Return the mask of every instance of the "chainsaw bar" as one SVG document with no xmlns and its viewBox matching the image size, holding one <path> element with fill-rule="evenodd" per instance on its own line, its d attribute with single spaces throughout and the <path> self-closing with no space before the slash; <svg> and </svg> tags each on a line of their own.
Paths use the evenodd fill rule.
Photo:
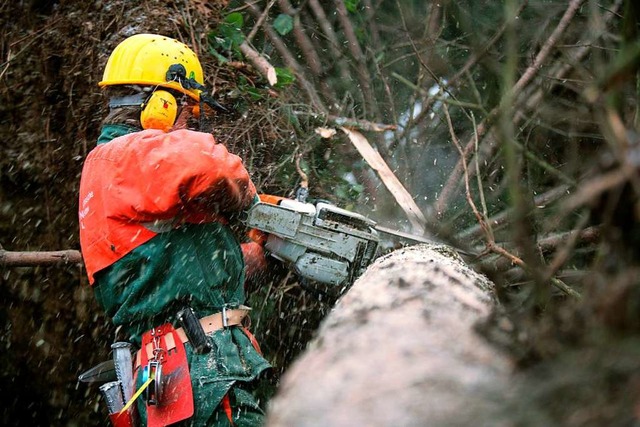
<svg viewBox="0 0 640 427">
<path fill-rule="evenodd" d="M 457 253 L 471 257 L 477 257 L 479 253 L 475 253 L 471 251 L 461 249 L 445 243 L 442 243 L 436 240 L 431 240 L 425 237 L 412 234 L 400 231 L 382 226 L 376 225 L 372 227 L 377 231 L 386 234 L 421 243 L 434 244 L 444 244 L 448 246 L 457 252 Z"/>
<path fill-rule="evenodd" d="M 417 242 L 424 243 L 433 243 L 435 242 L 424 237 L 412 234 L 393 229 L 378 225 L 375 225 L 373 228 L 379 232 L 410 240 Z"/>
</svg>

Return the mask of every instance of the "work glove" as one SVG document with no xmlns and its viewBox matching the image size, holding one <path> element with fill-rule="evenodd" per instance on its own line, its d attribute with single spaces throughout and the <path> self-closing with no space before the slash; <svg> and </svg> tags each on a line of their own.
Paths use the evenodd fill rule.
<svg viewBox="0 0 640 427">
<path fill-rule="evenodd" d="M 268 234 L 260 230 L 253 228 L 247 232 L 247 236 L 251 241 L 256 243 L 264 247 L 268 237 Z"/>
<path fill-rule="evenodd" d="M 264 247 L 268 237 L 268 234 L 256 229 L 251 228 L 246 234 L 248 238 L 247 242 L 241 244 L 241 247 L 245 263 L 245 275 L 248 281 L 257 275 L 266 270 L 267 264 L 266 255 Z"/>
</svg>

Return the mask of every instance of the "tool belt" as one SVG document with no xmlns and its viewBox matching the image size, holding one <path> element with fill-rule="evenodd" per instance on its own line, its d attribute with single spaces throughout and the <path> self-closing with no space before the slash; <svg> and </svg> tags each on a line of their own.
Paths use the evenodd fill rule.
<svg viewBox="0 0 640 427">
<path fill-rule="evenodd" d="M 231 326 L 240 325 L 247 317 L 251 309 L 245 306 L 241 306 L 235 309 L 228 309 L 224 308 L 221 312 L 216 313 L 203 317 L 198 320 L 205 334 L 209 334 L 215 331 Z M 147 344 L 136 353 L 134 368 L 139 368 L 141 361 L 142 351 L 146 351 L 147 359 L 153 358 L 153 345 Z M 183 326 L 175 330 L 183 345 L 190 341 L 187 332 Z M 167 336 L 167 350 L 169 351 L 175 348 L 175 342 L 172 342 L 171 336 Z"/>
<path fill-rule="evenodd" d="M 207 335 L 223 328 L 240 325 L 247 319 L 250 307 L 240 306 L 232 309 L 224 307 L 220 312 L 198 319 L 191 308 L 187 307 L 177 313 L 177 317 L 181 327 L 176 329 L 169 323 L 155 327 L 143 334 L 141 348 L 135 354 L 135 360 L 132 360 L 132 345 L 121 341 L 112 345 L 114 358 L 112 363 L 116 372 L 116 380 L 108 382 L 100 388 L 109 410 L 109 416 L 114 427 L 133 427 L 139 424 L 137 411 L 133 403 L 140 395 L 146 400 L 147 410 L 147 426 L 158 427 L 175 423 L 191 417 L 194 411 L 194 403 L 188 364 L 184 344 L 189 342 L 194 353 L 201 354 L 211 350 L 211 344 Z M 143 384 L 138 391 L 133 390 L 137 371 L 141 376 Z M 81 376 L 88 376 L 88 372 Z"/>
</svg>

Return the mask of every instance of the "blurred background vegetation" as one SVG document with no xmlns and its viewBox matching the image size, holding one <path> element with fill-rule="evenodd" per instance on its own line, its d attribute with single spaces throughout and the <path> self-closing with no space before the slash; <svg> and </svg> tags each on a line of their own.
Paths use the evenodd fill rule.
<svg viewBox="0 0 640 427">
<path fill-rule="evenodd" d="M 640 186 L 639 87 L 640 41 L 638 34 L 640 8 L 634 0 L 556 0 L 454 1 L 395 0 L 131 1 L 94 2 L 33 0 L 3 4 L 0 76 L 2 155 L 0 159 L 0 244 L 7 250 L 77 249 L 77 188 L 82 162 L 94 143 L 105 106 L 97 85 L 108 54 L 123 38 L 138 32 L 157 32 L 181 39 L 199 53 L 210 86 L 221 103 L 233 107 L 233 114 L 214 117 L 211 124 L 215 137 L 243 156 L 261 192 L 293 197 L 297 186 L 308 183 L 311 198 L 327 199 L 396 229 L 416 231 L 399 201 L 351 143 L 341 126 L 360 131 L 388 164 L 422 213 L 421 225 L 429 236 L 473 253 L 466 261 L 496 282 L 502 306 L 480 330 L 511 354 L 523 372 L 535 373 L 521 381 L 524 393 L 508 406 L 525 426 L 541 419 L 556 425 L 628 425 L 637 416 L 640 310 Z M 80 265 L 62 267 L 2 268 L 2 360 L 0 384 L 5 404 L 1 420 L 12 425 L 100 425 L 106 420 L 95 389 L 76 384 L 77 373 L 106 358 L 113 331 L 95 305 Z M 287 270 L 274 263 L 270 275 L 249 285 L 255 333 L 276 369 L 267 384 L 276 387 L 278 376 L 304 347 L 337 296 L 304 290 Z M 317 129 L 338 130 L 333 137 L 322 137 Z M 269 84 L 271 66 L 278 83 Z"/>
</svg>

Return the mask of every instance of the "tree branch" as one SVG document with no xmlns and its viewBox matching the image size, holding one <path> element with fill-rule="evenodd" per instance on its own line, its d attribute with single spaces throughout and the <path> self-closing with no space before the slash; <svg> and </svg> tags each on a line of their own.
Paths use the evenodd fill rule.
<svg viewBox="0 0 640 427">
<path fill-rule="evenodd" d="M 537 85 L 529 91 L 522 85 L 522 92 L 512 94 L 519 99 L 513 106 L 519 108 L 513 115 L 514 125 L 517 125 L 523 117 L 519 110 L 522 109 L 526 111 L 536 109 L 539 105 L 544 95 L 549 93 L 550 88 Z M 434 205 L 433 211 L 437 216 L 441 216 L 446 209 L 455 190 L 460 183 L 460 179 L 462 174 L 462 166 L 459 160 L 451 173 L 440 194 Z M 551 75 L 551 80 L 554 87 L 569 71 L 591 51 L 592 47 L 591 43 L 587 43 L 585 46 L 578 48 L 573 56 L 574 64 L 562 64 L 557 67 Z M 477 134 L 482 140 L 481 145 L 487 145 L 485 136 L 493 125 L 498 113 L 498 108 L 494 108 L 481 123 L 477 126 Z M 474 144 L 474 139 L 470 138 L 465 147 L 465 154 L 471 151 Z M 494 153 L 491 147 L 483 152 L 484 159 Z M 611 11 L 615 12 L 620 6 L 622 0 L 617 0 Z M 600 32 L 591 38 L 592 43 L 603 35 Z M 606 25 L 611 19 L 613 12 L 605 20 Z M 524 80 L 521 78 L 519 82 Z"/>
<path fill-rule="evenodd" d="M 70 264 L 82 264 L 83 261 L 80 252 L 76 250 L 46 251 L 42 252 L 38 251 L 12 251 L 0 250 L 0 266 L 17 267 L 42 266 L 47 265 Z"/>
<path fill-rule="evenodd" d="M 270 26 L 263 22 L 263 30 L 267 36 L 272 42 L 286 63 L 292 70 L 295 73 L 296 77 L 302 88 L 308 95 L 310 103 L 317 109 L 322 112 L 326 112 L 327 108 L 326 107 L 320 98 L 313 84 L 307 80 L 301 66 L 279 36 Z M 248 5 L 249 10 L 257 19 L 262 15 L 262 11 L 254 3 Z"/>
</svg>

